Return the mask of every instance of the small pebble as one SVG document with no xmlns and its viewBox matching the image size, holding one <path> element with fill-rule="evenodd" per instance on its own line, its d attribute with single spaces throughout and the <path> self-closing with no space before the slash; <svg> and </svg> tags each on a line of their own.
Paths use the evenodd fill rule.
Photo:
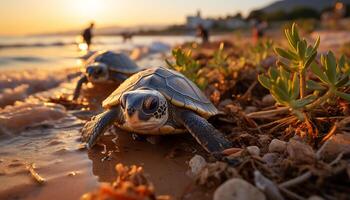
<svg viewBox="0 0 350 200">
<path fill-rule="evenodd" d="M 304 143 L 298 141 L 294 139 L 292 139 L 288 142 L 287 147 L 287 152 L 289 156 L 289 158 L 298 164 L 309 164 L 313 163 L 316 159 L 316 157 L 315 153 L 312 148 L 312 147 Z"/>
<path fill-rule="evenodd" d="M 265 105 L 271 105 L 275 104 L 276 101 L 275 100 L 271 94 L 267 94 L 269 95 L 265 95 L 262 99 L 262 103 Z"/>
<path fill-rule="evenodd" d="M 249 146 L 246 148 L 250 155 L 252 155 L 259 156 L 260 154 L 260 148 L 256 146 Z"/>
<path fill-rule="evenodd" d="M 201 156 L 200 155 L 197 155 L 193 156 L 189 162 L 189 166 L 191 169 L 191 174 L 196 176 L 196 174 L 197 176 L 200 172 L 207 164 L 206 160 Z"/>
<path fill-rule="evenodd" d="M 228 180 L 218 187 L 214 193 L 213 200 L 253 200 L 251 199 L 258 200 L 265 200 L 266 198 L 264 194 L 258 189 L 251 184 L 246 181 L 242 179 L 237 178 L 233 178 Z"/>
<path fill-rule="evenodd" d="M 274 164 L 278 160 L 279 156 L 279 154 L 277 153 L 266 153 L 262 158 L 268 166 L 270 166 Z"/>
<path fill-rule="evenodd" d="M 307 199 L 309 200 L 324 200 L 322 197 L 318 196 L 312 196 Z"/>
<path fill-rule="evenodd" d="M 247 115 L 249 113 L 256 112 L 257 111 L 257 107 L 253 106 L 247 106 L 244 111 Z"/>
<path fill-rule="evenodd" d="M 325 147 L 321 153 L 322 158 L 323 158 L 328 161 L 334 160 L 342 151 L 345 154 L 350 153 L 350 134 L 346 133 L 343 134 L 337 134 L 331 137 Z"/>
<path fill-rule="evenodd" d="M 284 141 L 282 141 L 277 139 L 273 139 L 269 145 L 269 152 L 273 153 L 271 152 L 283 153 L 286 149 L 287 143 Z"/>
</svg>

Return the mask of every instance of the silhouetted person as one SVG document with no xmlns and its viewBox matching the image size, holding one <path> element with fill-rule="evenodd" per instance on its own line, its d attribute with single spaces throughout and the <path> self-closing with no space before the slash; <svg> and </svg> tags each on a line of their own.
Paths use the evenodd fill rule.
<svg viewBox="0 0 350 200">
<path fill-rule="evenodd" d="M 83 31 L 82 36 L 85 43 L 87 44 L 88 48 L 89 50 L 90 48 L 90 46 L 92 41 L 93 33 L 92 35 L 92 30 L 94 26 L 94 23 L 90 23 L 90 26 Z"/>
<path fill-rule="evenodd" d="M 209 42 L 209 31 L 202 25 L 198 25 L 197 30 L 197 36 L 200 36 L 202 39 L 202 43 L 205 43 Z"/>
<path fill-rule="evenodd" d="M 267 22 L 261 21 L 259 18 L 254 25 L 253 28 L 252 32 L 253 38 L 253 43 L 256 44 L 259 40 L 260 39 L 264 37 L 266 28 L 267 28 Z"/>
</svg>

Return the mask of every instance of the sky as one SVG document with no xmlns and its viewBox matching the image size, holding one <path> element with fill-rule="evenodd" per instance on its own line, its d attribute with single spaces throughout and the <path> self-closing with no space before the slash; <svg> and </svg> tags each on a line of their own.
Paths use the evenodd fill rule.
<svg viewBox="0 0 350 200">
<path fill-rule="evenodd" d="M 81 29 L 87 25 L 91 20 L 95 21 L 96 27 L 115 26 L 159 25 L 177 24 L 184 23 L 187 15 L 194 15 L 199 9 L 204 17 L 213 17 L 230 15 L 240 12 L 247 15 L 251 9 L 260 8 L 276 0 L 0 0 L 0 35 L 21 35 L 56 32 Z"/>
</svg>

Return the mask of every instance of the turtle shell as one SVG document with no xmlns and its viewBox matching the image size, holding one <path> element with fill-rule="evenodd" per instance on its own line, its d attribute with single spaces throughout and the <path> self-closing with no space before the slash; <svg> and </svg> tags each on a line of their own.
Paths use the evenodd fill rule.
<svg viewBox="0 0 350 200">
<path fill-rule="evenodd" d="M 186 108 L 191 110 L 208 119 L 210 116 L 218 114 L 218 110 L 216 108 L 208 99 L 196 85 L 191 81 L 181 74 L 175 71 L 165 68 L 161 67 L 159 68 L 154 68 L 145 70 L 137 73 L 133 75 L 126 80 L 108 97 L 104 100 L 102 105 L 104 108 L 108 108 L 119 105 L 121 97 L 124 92 L 135 90 L 139 88 L 145 88 L 154 89 L 160 92 L 174 105 L 180 107 Z"/>
<path fill-rule="evenodd" d="M 129 58 L 126 54 L 122 53 L 118 53 L 110 51 L 99 51 L 95 53 L 86 61 L 86 66 L 87 66 L 95 62 L 99 62 L 103 63 L 107 65 L 109 70 L 120 72 L 126 74 L 132 74 L 137 72 L 141 70 L 140 69 L 136 63 Z"/>
</svg>

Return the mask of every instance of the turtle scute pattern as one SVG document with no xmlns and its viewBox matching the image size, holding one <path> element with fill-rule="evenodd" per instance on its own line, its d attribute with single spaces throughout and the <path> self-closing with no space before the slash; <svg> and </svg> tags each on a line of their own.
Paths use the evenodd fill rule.
<svg viewBox="0 0 350 200">
<path fill-rule="evenodd" d="M 206 118 L 207 118 L 218 113 L 218 111 L 215 107 L 204 95 L 197 86 L 181 74 L 177 72 L 163 67 L 159 67 L 145 70 L 135 74 L 121 84 L 107 99 L 103 101 L 103 107 L 108 108 L 119 104 L 120 98 L 124 92 L 129 91 L 140 88 L 148 88 L 155 89 L 162 93 L 170 102 L 176 106 L 186 108 L 194 111 Z"/>
<path fill-rule="evenodd" d="M 122 53 L 115 53 L 111 51 L 102 50 L 97 52 L 86 61 L 87 65 L 91 64 L 95 62 L 101 62 L 107 64 L 110 70 L 128 74 L 129 73 L 134 73 L 140 70 L 138 66 L 126 55 Z"/>
</svg>

